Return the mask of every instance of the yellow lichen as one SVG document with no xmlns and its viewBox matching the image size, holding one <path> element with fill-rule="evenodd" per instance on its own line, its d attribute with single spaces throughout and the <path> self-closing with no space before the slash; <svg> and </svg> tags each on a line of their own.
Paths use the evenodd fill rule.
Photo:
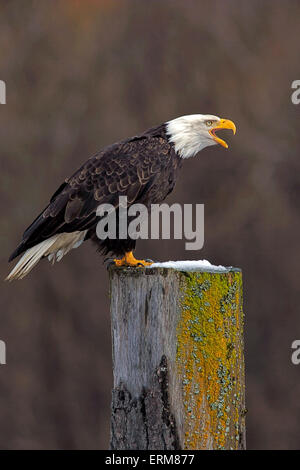
<svg viewBox="0 0 300 470">
<path fill-rule="evenodd" d="M 235 449 L 239 447 L 241 424 L 241 412 L 244 407 L 244 373 L 242 343 L 241 337 L 243 328 L 242 319 L 242 283 L 241 272 L 232 271 L 228 273 L 206 273 L 192 272 L 187 275 L 182 274 L 181 303 L 181 315 L 177 332 L 177 364 L 182 381 L 182 389 L 185 412 L 185 449 Z"/>
</svg>

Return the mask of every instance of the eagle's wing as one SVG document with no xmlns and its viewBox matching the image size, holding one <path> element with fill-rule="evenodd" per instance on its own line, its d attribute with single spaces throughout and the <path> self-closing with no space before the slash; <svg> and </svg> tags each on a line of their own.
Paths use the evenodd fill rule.
<svg viewBox="0 0 300 470">
<path fill-rule="evenodd" d="M 170 145 L 166 140 L 160 137 L 143 135 L 108 147 L 88 160 L 69 178 L 59 187 L 52 197 L 49 204 L 24 232 L 22 241 L 10 257 L 10 261 L 29 248 L 58 233 L 80 231 L 87 230 L 97 222 L 96 215 L 97 208 L 100 204 L 107 203 L 117 206 L 120 195 L 127 196 L 128 206 L 145 194 L 156 193 L 156 199 L 161 200 L 167 195 L 173 182 L 169 181 L 169 185 L 163 184 L 159 181 L 172 165 L 170 153 Z"/>
</svg>

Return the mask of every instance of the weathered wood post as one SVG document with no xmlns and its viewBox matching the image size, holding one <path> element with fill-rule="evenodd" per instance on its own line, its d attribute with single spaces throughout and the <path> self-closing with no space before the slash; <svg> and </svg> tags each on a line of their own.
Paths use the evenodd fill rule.
<svg viewBox="0 0 300 470">
<path fill-rule="evenodd" d="M 245 400 L 242 289 L 242 275 L 239 269 L 229 268 L 220 272 L 206 270 L 184 271 L 167 268 L 114 268 L 110 269 L 110 285 L 113 355 L 114 387 L 112 393 L 111 448 L 116 450 L 129 449 L 167 450 L 176 449 L 245 449 Z"/>
</svg>

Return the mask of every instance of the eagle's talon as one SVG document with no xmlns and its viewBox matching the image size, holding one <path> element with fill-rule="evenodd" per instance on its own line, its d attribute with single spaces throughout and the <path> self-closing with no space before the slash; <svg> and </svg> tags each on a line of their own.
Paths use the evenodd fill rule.
<svg viewBox="0 0 300 470">
<path fill-rule="evenodd" d="M 127 266 L 127 264 L 124 258 L 120 259 L 113 259 L 113 261 L 114 265 L 118 267 Z"/>
<path fill-rule="evenodd" d="M 128 252 L 126 253 L 125 253 L 124 257 L 120 259 L 113 259 L 113 264 L 114 262 L 115 266 L 122 267 L 142 267 L 149 266 L 154 262 L 151 260 L 136 260 L 132 252 Z"/>
</svg>

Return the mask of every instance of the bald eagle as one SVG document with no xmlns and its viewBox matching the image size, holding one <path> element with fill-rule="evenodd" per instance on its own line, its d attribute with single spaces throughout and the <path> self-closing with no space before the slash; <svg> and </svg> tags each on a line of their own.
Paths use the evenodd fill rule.
<svg viewBox="0 0 300 470">
<path fill-rule="evenodd" d="M 53 262 L 58 261 L 72 249 L 79 247 L 83 241 L 91 239 L 103 254 L 111 253 L 121 259 L 113 259 L 117 266 L 147 266 L 151 262 L 135 259 L 133 252 L 137 241 L 129 237 L 125 239 L 98 239 L 96 232 L 96 227 L 99 220 L 97 209 L 101 203 L 111 204 L 118 210 L 119 196 L 127 196 L 128 207 L 134 203 L 141 203 L 148 207 L 152 204 L 160 204 L 174 188 L 178 172 L 184 159 L 192 157 L 205 147 L 218 144 L 228 149 L 227 143 L 216 135 L 216 131 L 223 129 L 231 129 L 235 134 L 236 128 L 232 121 L 212 115 L 197 114 L 179 117 L 152 128 L 138 135 L 108 146 L 90 158 L 70 177 L 63 182 L 52 196 L 48 205 L 24 232 L 21 242 L 11 255 L 9 261 L 22 254 L 24 254 L 6 279 L 11 280 L 24 278 L 38 262 L 42 258 L 46 257 Z"/>
</svg>

